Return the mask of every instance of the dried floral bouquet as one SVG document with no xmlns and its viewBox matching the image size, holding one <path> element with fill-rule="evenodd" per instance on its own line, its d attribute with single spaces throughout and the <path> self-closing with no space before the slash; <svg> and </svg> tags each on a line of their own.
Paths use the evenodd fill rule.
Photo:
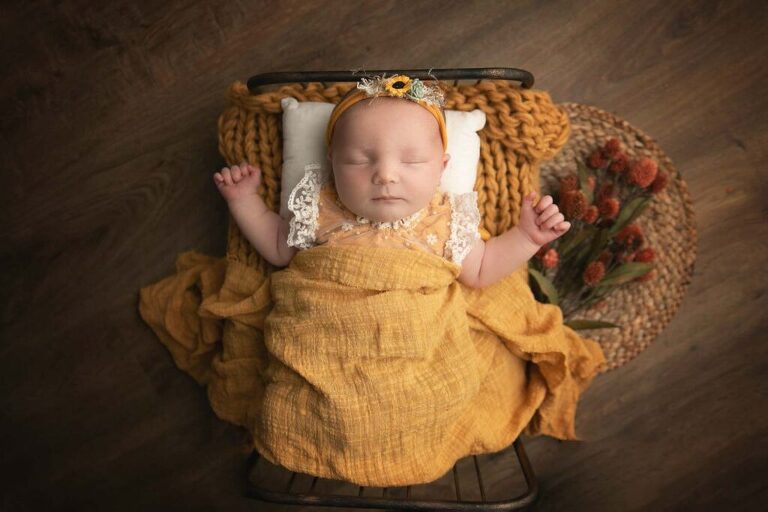
<svg viewBox="0 0 768 512">
<path fill-rule="evenodd" d="M 633 281 L 648 281 L 656 276 L 654 249 L 646 246 L 642 229 L 635 222 L 655 196 L 666 187 L 668 176 L 651 158 L 641 158 L 631 162 L 617 139 L 613 138 L 593 150 L 584 162 L 576 161 L 576 172 L 559 179 L 559 190 L 551 194 L 572 227 L 565 235 L 542 247 L 529 264 L 531 287 L 538 301 L 561 306 L 566 324 L 575 329 L 621 327 L 611 322 L 571 318 L 577 311 L 605 306 L 607 295 L 620 286 Z"/>
</svg>

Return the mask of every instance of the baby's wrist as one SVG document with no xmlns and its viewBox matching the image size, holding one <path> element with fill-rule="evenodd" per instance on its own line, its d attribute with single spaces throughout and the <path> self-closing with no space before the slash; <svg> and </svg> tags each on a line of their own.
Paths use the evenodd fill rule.
<svg viewBox="0 0 768 512">
<path fill-rule="evenodd" d="M 267 209 L 267 208 L 260 196 L 254 193 L 235 198 L 232 198 L 227 201 L 229 209 L 232 211 L 254 210 L 261 211 Z"/>
<path fill-rule="evenodd" d="M 532 255 L 536 254 L 540 250 L 541 246 L 535 242 L 529 237 L 527 233 L 518 226 L 516 226 L 512 229 L 516 231 L 519 244 L 524 247 L 526 252 Z"/>
</svg>

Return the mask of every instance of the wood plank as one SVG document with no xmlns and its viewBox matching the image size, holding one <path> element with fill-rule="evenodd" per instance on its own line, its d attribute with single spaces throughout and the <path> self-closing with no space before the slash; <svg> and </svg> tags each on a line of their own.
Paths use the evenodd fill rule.
<svg viewBox="0 0 768 512">
<path fill-rule="evenodd" d="M 530 70 L 555 101 L 576 101 L 614 112 L 654 137 L 687 179 L 697 215 L 699 248 L 694 279 L 676 317 L 651 347 L 624 367 L 598 378 L 579 403 L 577 425 L 586 442 L 559 442 L 550 438 L 523 438 L 541 487 L 535 510 L 659 510 L 718 509 L 763 510 L 768 499 L 767 327 L 764 300 L 768 283 L 765 156 L 768 143 L 765 53 L 768 8 L 764 2 L 542 2 L 375 1 L 151 2 L 64 0 L 6 4 L 0 19 L 4 76 L 0 83 L 0 146 L 6 183 L 0 189 L 0 257 L 3 297 L 0 301 L 0 431 L 2 435 L 3 510 L 60 509 L 167 510 L 295 510 L 288 506 L 251 503 L 241 497 L 245 455 L 241 429 L 216 418 L 202 388 L 181 372 L 137 313 L 138 289 L 171 274 L 177 253 L 192 249 L 220 257 L 225 251 L 227 212 L 211 176 L 223 164 L 217 148 L 216 124 L 229 84 L 264 71 L 294 70 L 511 66 Z M 500 461 L 488 468 L 498 486 L 507 484 Z"/>
</svg>

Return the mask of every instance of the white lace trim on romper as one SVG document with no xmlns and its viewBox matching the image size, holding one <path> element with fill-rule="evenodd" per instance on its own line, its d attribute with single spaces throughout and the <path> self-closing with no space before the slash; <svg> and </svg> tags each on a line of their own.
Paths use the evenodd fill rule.
<svg viewBox="0 0 768 512">
<path fill-rule="evenodd" d="M 451 234 L 445 246 L 450 249 L 451 258 L 454 263 L 460 264 L 473 247 L 480 237 L 479 230 L 479 224 L 481 219 L 477 203 L 477 192 L 473 191 L 464 193 L 449 193 L 451 208 L 451 221 L 450 226 Z"/>
<path fill-rule="evenodd" d="M 315 239 L 315 233 L 317 229 L 319 192 L 322 186 L 321 167 L 318 163 L 306 164 L 304 175 L 290 193 L 287 206 L 293 215 L 289 222 L 289 232 L 287 238 L 287 245 L 305 249 L 313 246 Z"/>
<path fill-rule="evenodd" d="M 300 248 L 308 248 L 314 245 L 319 212 L 318 205 L 320 191 L 324 183 L 320 164 L 312 163 L 305 166 L 305 174 L 290 193 L 287 208 L 294 214 L 289 223 L 288 245 Z M 477 191 L 458 194 L 448 193 L 451 205 L 450 236 L 445 246 L 450 252 L 452 261 L 459 265 L 480 237 L 478 227 L 481 219 L 477 204 Z M 362 216 L 356 215 L 356 224 L 370 224 L 378 229 L 408 229 L 415 224 L 427 207 L 408 216 L 394 221 L 384 222 L 372 221 Z M 345 231 L 353 228 L 353 224 L 345 221 L 341 227 Z M 427 234 L 427 242 L 431 244 L 436 241 L 434 233 Z"/>
</svg>

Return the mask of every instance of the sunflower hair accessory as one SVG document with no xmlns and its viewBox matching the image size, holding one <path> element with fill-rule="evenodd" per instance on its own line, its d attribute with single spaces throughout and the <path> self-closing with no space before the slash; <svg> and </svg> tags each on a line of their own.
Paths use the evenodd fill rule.
<svg viewBox="0 0 768 512">
<path fill-rule="evenodd" d="M 418 79 L 400 74 L 388 78 L 384 76 L 374 76 L 369 79 L 364 77 L 357 83 L 356 90 L 347 96 L 335 106 L 331 114 L 326 130 L 326 145 L 330 148 L 334 126 L 343 112 L 358 102 L 368 98 L 383 96 L 406 99 L 422 106 L 434 116 L 438 124 L 443 145 L 444 152 L 447 148 L 447 133 L 444 115 L 441 110 L 445 103 L 445 94 L 439 85 L 426 83 Z"/>
</svg>

